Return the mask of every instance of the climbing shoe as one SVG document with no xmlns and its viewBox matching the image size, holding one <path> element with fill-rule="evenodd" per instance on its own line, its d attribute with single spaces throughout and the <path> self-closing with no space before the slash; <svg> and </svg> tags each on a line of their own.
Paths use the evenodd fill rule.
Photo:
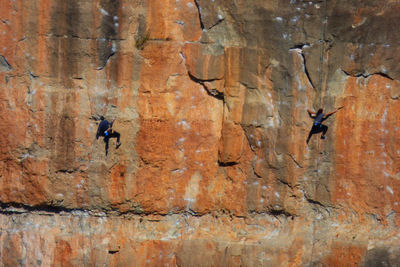
<svg viewBox="0 0 400 267">
<path fill-rule="evenodd" d="M 116 149 L 117 149 L 121 146 L 121 142 L 118 142 L 116 145 Z"/>
<path fill-rule="evenodd" d="M 326 138 L 323 134 L 321 137 L 321 139 L 325 139 Z"/>
</svg>

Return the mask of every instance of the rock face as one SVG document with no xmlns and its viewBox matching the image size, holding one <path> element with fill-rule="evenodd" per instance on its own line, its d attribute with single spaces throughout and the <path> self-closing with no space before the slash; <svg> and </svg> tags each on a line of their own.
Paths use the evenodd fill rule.
<svg viewBox="0 0 400 267">
<path fill-rule="evenodd" d="M 8 266 L 392 266 L 400 266 L 400 117 L 400 87 L 398 14 L 400 5 L 397 1 L 326 0 L 322 1 L 280 0 L 257 1 L 155 0 L 71 0 L 67 1 L 45 0 L 22 1 L 0 0 L 0 133 L 0 245 L 1 265 Z M 341 106 L 345 107 L 324 122 L 329 128 L 326 141 L 314 135 L 307 146 L 306 141 L 312 122 L 306 111 L 323 107 L 327 113 Z M 111 138 L 109 155 L 105 155 L 103 138 L 95 139 L 99 118 L 103 115 L 109 120 L 116 118 L 114 129 L 121 133 L 122 147 L 115 149 L 116 140 Z"/>
</svg>

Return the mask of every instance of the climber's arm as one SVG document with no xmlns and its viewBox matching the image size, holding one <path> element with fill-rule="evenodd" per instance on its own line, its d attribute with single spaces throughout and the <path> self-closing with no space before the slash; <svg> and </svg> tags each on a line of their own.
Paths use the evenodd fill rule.
<svg viewBox="0 0 400 267">
<path fill-rule="evenodd" d="M 316 113 L 308 109 L 307 110 L 307 111 L 310 117 L 313 118 L 314 118 Z"/>
<path fill-rule="evenodd" d="M 324 118 L 325 118 L 325 119 L 339 111 L 339 110 L 343 108 L 343 107 L 344 106 L 340 107 L 337 109 L 331 112 L 326 114 Z"/>
</svg>

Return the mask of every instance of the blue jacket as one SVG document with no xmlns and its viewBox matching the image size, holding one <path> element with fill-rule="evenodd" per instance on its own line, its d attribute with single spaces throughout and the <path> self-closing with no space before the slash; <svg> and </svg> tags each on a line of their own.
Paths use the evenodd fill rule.
<svg viewBox="0 0 400 267">
<path fill-rule="evenodd" d="M 98 139 L 100 135 L 101 136 L 107 136 L 105 135 L 105 131 L 106 131 L 110 128 L 112 128 L 112 122 L 110 122 L 106 120 L 102 120 L 99 125 L 98 128 L 96 135 L 96 139 Z"/>
</svg>

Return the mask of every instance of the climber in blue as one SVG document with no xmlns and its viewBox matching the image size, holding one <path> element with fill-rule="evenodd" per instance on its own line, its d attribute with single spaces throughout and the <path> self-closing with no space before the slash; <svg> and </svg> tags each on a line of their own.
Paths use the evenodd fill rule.
<svg viewBox="0 0 400 267">
<path fill-rule="evenodd" d="M 100 118 L 101 121 L 98 128 L 96 135 L 97 140 L 100 136 L 104 136 L 105 148 L 106 157 L 108 153 L 109 141 L 110 138 L 117 138 L 116 150 L 117 149 L 118 149 L 121 144 L 120 139 L 120 134 L 112 129 L 113 124 L 115 120 L 114 118 L 111 122 L 110 122 L 106 120 L 102 115 Z"/>
<path fill-rule="evenodd" d="M 328 130 L 328 126 L 322 124 L 322 122 L 338 111 L 344 107 L 340 107 L 334 111 L 326 114 L 323 113 L 323 109 L 321 108 L 316 112 L 314 112 L 308 109 L 307 111 L 309 115 L 314 121 L 313 125 L 309 133 L 309 135 L 306 142 L 308 143 L 312 135 L 318 133 L 322 132 L 321 139 L 326 139 L 325 135 Z"/>
</svg>

